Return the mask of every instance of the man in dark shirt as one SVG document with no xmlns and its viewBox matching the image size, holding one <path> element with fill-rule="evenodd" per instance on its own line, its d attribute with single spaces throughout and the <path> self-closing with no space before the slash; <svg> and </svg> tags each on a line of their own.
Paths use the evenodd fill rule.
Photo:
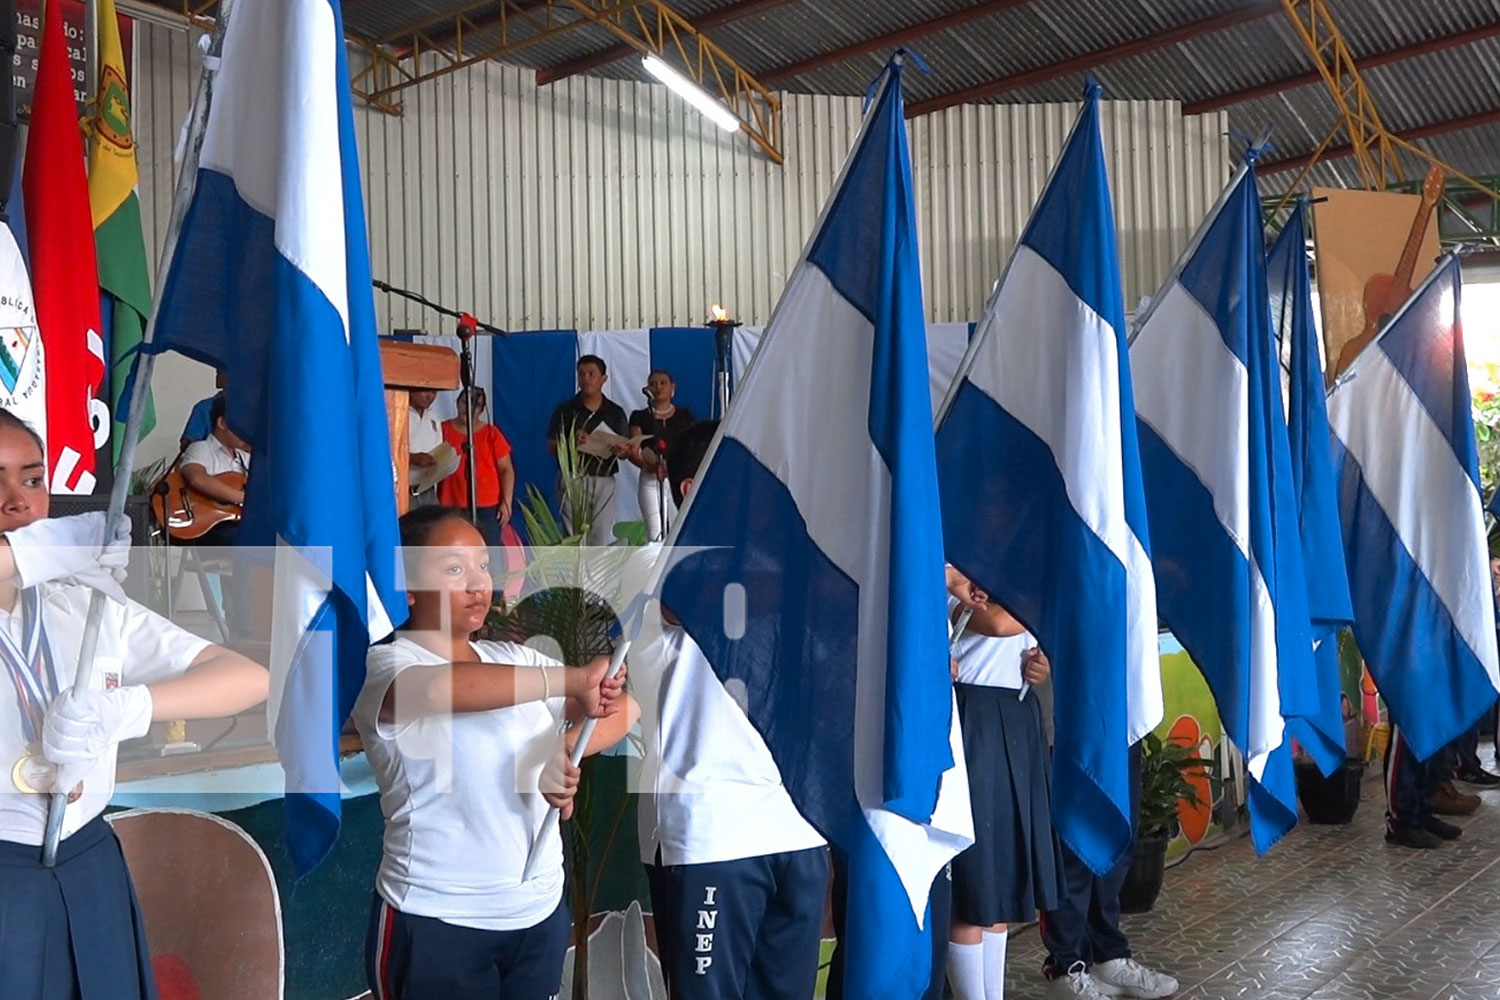
<svg viewBox="0 0 1500 1000">
<path fill-rule="evenodd" d="M 569 533 L 575 532 L 575 524 L 588 523 L 586 545 L 607 545 L 613 540 L 614 507 L 618 458 L 626 450 L 622 444 L 616 446 L 609 457 L 581 454 L 578 481 L 570 485 L 559 480 L 558 497 L 565 529 Z M 625 410 L 604 395 L 603 388 L 608 379 L 605 361 L 594 355 L 583 355 L 576 364 L 579 393 L 555 407 L 548 428 L 548 450 L 557 456 L 559 438 L 570 433 L 579 444 L 586 442 L 590 433 L 602 428 L 623 438 L 627 436 L 628 424 Z M 573 499 L 592 513 L 581 509 L 575 520 Z"/>
</svg>

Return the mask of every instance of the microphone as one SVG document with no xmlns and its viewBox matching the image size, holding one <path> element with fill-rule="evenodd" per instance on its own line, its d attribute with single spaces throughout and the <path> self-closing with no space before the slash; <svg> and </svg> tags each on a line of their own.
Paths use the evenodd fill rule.
<svg viewBox="0 0 1500 1000">
<path fill-rule="evenodd" d="M 650 387 L 643 387 L 641 391 L 649 403 L 653 401 L 654 398 L 649 388 Z"/>
</svg>

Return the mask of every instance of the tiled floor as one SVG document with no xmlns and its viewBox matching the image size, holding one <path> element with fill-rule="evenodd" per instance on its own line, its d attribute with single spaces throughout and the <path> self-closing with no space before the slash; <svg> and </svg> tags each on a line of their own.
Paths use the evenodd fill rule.
<svg viewBox="0 0 1500 1000">
<path fill-rule="evenodd" d="M 1382 840 L 1383 793 L 1377 765 L 1367 773 L 1360 810 L 1349 827 L 1301 826 L 1265 857 L 1257 858 L 1245 836 L 1214 850 L 1196 852 L 1168 871 L 1164 889 L 1152 914 L 1124 918 L 1137 958 L 1180 978 L 1183 998 L 1210 1000 L 1233 998 L 1340 1000 L 1395 998 L 1406 1000 L 1492 1000 L 1500 997 L 1500 790 L 1481 792 L 1485 802 L 1476 816 L 1454 820 L 1465 829 L 1461 839 L 1436 850 L 1420 851 L 1389 847 Z M 1009 951 L 1007 997 L 1020 1000 L 1046 996 L 1039 970 L 1043 952 L 1034 927 L 1012 936 Z"/>
</svg>

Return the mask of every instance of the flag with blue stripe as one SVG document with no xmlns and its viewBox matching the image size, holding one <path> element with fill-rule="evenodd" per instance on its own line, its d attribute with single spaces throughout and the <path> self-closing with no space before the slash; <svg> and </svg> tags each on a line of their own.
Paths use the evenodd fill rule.
<svg viewBox="0 0 1500 1000">
<path fill-rule="evenodd" d="M 1287 425 L 1312 637 L 1316 644 L 1313 685 L 1315 708 L 1310 716 L 1286 716 L 1290 733 L 1329 776 L 1347 757 L 1343 724 L 1337 633 L 1353 621 L 1338 512 L 1323 370 L 1313 315 L 1311 282 L 1306 255 L 1305 207 L 1299 204 L 1273 245 L 1267 260 L 1268 285 L 1281 356 L 1290 358 Z"/>
<path fill-rule="evenodd" d="M 1328 398 L 1328 415 L 1333 434 L 1345 555 L 1354 608 L 1356 640 L 1393 718 L 1419 759 L 1429 758 L 1470 727 L 1495 701 L 1500 682 L 1486 540 L 1479 488 L 1478 461 L 1459 309 L 1461 283 L 1458 259 L 1450 256 L 1430 274 L 1408 304 L 1344 372 Z"/>
<path fill-rule="evenodd" d="M 1129 849 L 1133 831 L 1127 747 L 1155 728 L 1163 716 L 1156 610 L 1112 207 L 1100 134 L 1098 93 L 1089 95 L 1055 171 L 984 314 L 936 439 L 946 550 L 949 560 L 1027 625 L 1052 662 L 1056 742 L 1053 759 L 1053 818 L 1061 838 L 1096 872 L 1109 872 Z"/>
<path fill-rule="evenodd" d="M 288 0 L 278 3 L 242 3 L 232 8 L 191 200 L 159 305 L 155 350 L 173 349 L 228 371 L 227 419 L 254 447 L 240 544 L 276 547 L 277 580 L 272 659 L 271 725 L 287 781 L 286 819 L 289 850 L 299 875 L 313 869 L 331 848 L 339 829 L 338 733 L 363 682 L 366 648 L 406 616 L 395 557 L 398 542 L 392 474 L 341 13 L 333 0 Z"/>
<path fill-rule="evenodd" d="M 675 527 L 675 554 L 661 593 L 725 683 L 746 692 L 748 717 L 764 737 L 798 810 L 850 859 L 845 996 L 907 1000 L 922 993 L 929 977 L 931 924 L 927 898 L 934 876 L 974 838 L 948 668 L 946 600 L 916 226 L 899 65 L 892 65 L 801 263 L 790 280 Z"/>
<path fill-rule="evenodd" d="M 1216 701 L 1227 733 L 1244 754 L 1251 779 L 1248 798 L 1253 842 L 1263 852 L 1293 827 L 1297 817 L 1295 784 L 1283 717 L 1312 713 L 1313 654 L 1289 453 L 1280 394 L 1280 370 L 1270 323 L 1263 226 L 1253 169 L 1247 164 L 1226 190 L 1180 266 L 1140 320 L 1131 356 L 1160 614 L 1203 673 Z"/>
</svg>

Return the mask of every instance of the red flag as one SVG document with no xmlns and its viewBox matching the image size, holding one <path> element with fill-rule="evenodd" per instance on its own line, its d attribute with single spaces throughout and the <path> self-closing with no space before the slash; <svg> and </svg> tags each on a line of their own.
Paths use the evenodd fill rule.
<svg viewBox="0 0 1500 1000">
<path fill-rule="evenodd" d="M 36 315 L 45 357 L 49 480 L 52 493 L 92 493 L 95 482 L 95 424 L 105 370 L 94 236 L 82 139 L 59 0 L 48 0 L 45 10 L 23 180 Z M 107 406 L 101 424 L 108 433 Z"/>
</svg>

